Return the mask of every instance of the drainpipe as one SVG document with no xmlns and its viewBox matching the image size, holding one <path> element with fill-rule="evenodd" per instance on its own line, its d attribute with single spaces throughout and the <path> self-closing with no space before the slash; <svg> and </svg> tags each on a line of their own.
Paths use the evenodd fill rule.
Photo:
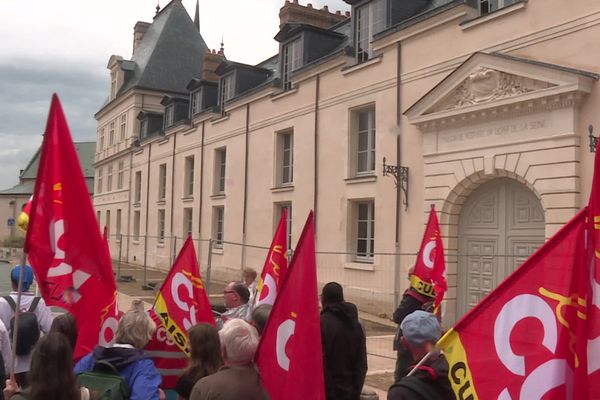
<svg viewBox="0 0 600 400">
<path fill-rule="evenodd" d="M 246 113 L 245 136 L 245 157 L 244 190 L 243 213 L 243 222 L 242 241 L 242 245 L 241 266 L 242 272 L 246 265 L 246 242 L 247 220 L 248 179 L 248 165 L 249 143 L 249 129 L 250 107 L 250 103 L 246 103 Z"/>
<path fill-rule="evenodd" d="M 177 133 L 175 132 L 173 135 L 173 140 L 172 163 L 172 176 L 171 189 L 171 193 L 170 200 L 171 198 L 170 223 L 170 236 L 172 241 L 175 241 L 175 242 L 170 243 L 174 253 L 176 252 L 176 245 L 175 247 L 176 240 L 173 229 L 174 205 L 174 192 L 175 166 L 176 144 Z M 174 262 L 171 259 L 170 262 Z"/>
<path fill-rule="evenodd" d="M 400 293 L 400 270 L 401 266 L 400 245 L 400 229 L 401 185 L 398 180 L 396 187 L 396 192 L 395 245 L 395 251 L 394 286 L 394 309 L 396 309 L 398 305 Z M 401 90 L 400 86 L 401 82 L 401 73 L 402 49 L 400 41 L 397 45 L 397 74 L 396 95 L 397 99 L 396 116 L 397 133 L 396 142 L 396 158 L 398 167 L 402 166 L 401 161 Z"/>
<path fill-rule="evenodd" d="M 314 111 L 315 115 L 314 122 L 314 187 L 313 210 L 314 214 L 315 236 L 316 238 L 318 232 L 317 228 L 318 215 L 317 211 L 318 201 L 317 203 L 318 195 L 318 158 L 319 154 L 318 149 L 318 134 L 319 110 L 320 80 L 320 76 L 318 73 L 316 77 L 315 88 L 315 107 Z"/>
<path fill-rule="evenodd" d="M 128 205 L 127 238 L 126 258 L 127 262 L 130 262 L 129 257 L 129 252 L 131 241 L 131 221 L 132 215 L 131 217 L 132 194 L 132 179 L 133 161 L 133 157 L 134 151 L 132 147 L 130 147 L 130 154 L 129 177 L 129 189 L 128 200 L 129 198 Z M 123 245 L 121 241 L 121 246 Z"/>
<path fill-rule="evenodd" d="M 204 172 L 204 161 L 205 139 L 205 121 L 202 121 L 201 140 L 201 152 L 200 175 L 200 191 L 199 195 L 200 197 L 199 201 L 198 220 L 199 224 L 198 226 L 199 240 L 203 237 L 202 236 L 202 216 L 203 196 L 203 192 L 204 186 L 203 182 Z M 209 254 L 211 251 L 212 242 L 209 241 Z M 200 251 L 198 251 L 198 257 L 200 257 Z M 200 240 L 197 247 L 200 247 Z M 207 293 L 209 293 L 208 288 L 207 289 Z"/>
<path fill-rule="evenodd" d="M 148 143 L 148 150 L 147 173 L 147 188 L 146 207 L 145 226 L 144 261 L 144 273 L 147 269 L 147 252 L 148 248 L 147 244 L 148 238 L 148 232 L 149 210 L 149 198 L 150 176 L 151 150 L 152 143 Z M 144 285 L 147 285 L 146 279 L 144 279 Z"/>
</svg>

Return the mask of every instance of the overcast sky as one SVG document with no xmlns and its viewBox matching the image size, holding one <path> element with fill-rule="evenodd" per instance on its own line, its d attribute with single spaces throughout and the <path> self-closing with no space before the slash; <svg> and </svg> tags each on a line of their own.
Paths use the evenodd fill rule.
<svg viewBox="0 0 600 400">
<path fill-rule="evenodd" d="M 104 0 L 100 1 L 72 0 L 3 0 L 0 15 L 0 125 L 0 190 L 18 183 L 18 173 L 27 163 L 41 143 L 51 95 L 54 91 L 59 94 L 75 141 L 94 141 L 96 129 L 94 115 L 108 95 L 108 72 L 106 65 L 112 53 L 130 59 L 133 27 L 138 20 L 152 22 L 156 4 L 156 0 Z M 277 53 L 277 43 L 272 39 L 278 30 L 278 12 L 284 0 L 200 0 L 200 18 L 201 32 L 209 48 L 218 48 L 223 34 L 226 55 L 230 60 L 255 64 Z M 338 10 L 346 11 L 351 8 L 341 0 L 311 0 L 316 9 L 328 4 L 331 12 Z M 184 5 L 193 19 L 196 0 L 183 0 Z M 300 4 L 306 5 L 310 0 L 300 0 Z M 161 7 L 168 1 L 160 0 Z"/>
</svg>

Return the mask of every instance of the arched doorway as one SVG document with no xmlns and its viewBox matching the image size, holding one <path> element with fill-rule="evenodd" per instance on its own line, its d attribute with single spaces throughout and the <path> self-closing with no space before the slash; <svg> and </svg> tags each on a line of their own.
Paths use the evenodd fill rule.
<svg viewBox="0 0 600 400">
<path fill-rule="evenodd" d="M 524 185 L 514 180 L 506 178 L 499 178 L 486 183 L 471 193 L 461 210 L 459 221 L 458 292 L 457 317 L 461 316 L 473 307 L 512 272 L 545 241 L 545 225 L 543 209 L 539 200 L 531 190 Z"/>
</svg>

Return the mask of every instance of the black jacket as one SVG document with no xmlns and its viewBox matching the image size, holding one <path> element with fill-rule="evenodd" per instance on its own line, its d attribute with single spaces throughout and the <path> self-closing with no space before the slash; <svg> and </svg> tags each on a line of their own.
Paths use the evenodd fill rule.
<svg viewBox="0 0 600 400">
<path fill-rule="evenodd" d="M 418 369 L 412 376 L 403 378 L 398 382 L 391 386 L 388 392 L 388 400 L 455 400 L 455 396 L 448 378 L 448 372 L 449 366 L 443 354 L 439 354 L 433 356 Z"/>
<path fill-rule="evenodd" d="M 411 288 L 409 288 L 404 293 L 400 303 L 394 312 L 392 317 L 394 322 L 399 325 L 400 325 L 406 316 L 417 310 L 423 310 L 426 304 L 430 303 L 433 299 L 427 297 L 420 294 Z M 394 339 L 394 350 L 399 350 L 400 345 L 399 340 L 402 334 L 399 326 L 398 331 Z"/>
<path fill-rule="evenodd" d="M 366 344 L 365 334 L 359 321 L 356 305 L 346 302 L 342 302 L 325 307 L 320 314 L 323 351 L 323 356 L 326 396 L 327 400 L 359 400 L 367 369 Z"/>
</svg>

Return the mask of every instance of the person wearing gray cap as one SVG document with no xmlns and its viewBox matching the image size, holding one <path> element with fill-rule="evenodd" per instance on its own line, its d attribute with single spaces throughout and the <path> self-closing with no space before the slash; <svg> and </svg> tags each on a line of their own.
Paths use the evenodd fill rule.
<svg viewBox="0 0 600 400">
<path fill-rule="evenodd" d="M 435 350 L 435 345 L 441 336 L 442 332 L 439 322 L 435 315 L 421 310 L 417 310 L 410 314 L 402 321 L 401 328 L 403 335 L 401 339 L 404 346 L 410 350 L 414 360 L 420 360 L 431 352 L 426 361 L 414 371 L 412 375 L 406 376 L 391 386 L 388 392 L 388 400 L 452 400 L 456 398 L 448 378 L 448 364 L 443 354 Z"/>
</svg>

